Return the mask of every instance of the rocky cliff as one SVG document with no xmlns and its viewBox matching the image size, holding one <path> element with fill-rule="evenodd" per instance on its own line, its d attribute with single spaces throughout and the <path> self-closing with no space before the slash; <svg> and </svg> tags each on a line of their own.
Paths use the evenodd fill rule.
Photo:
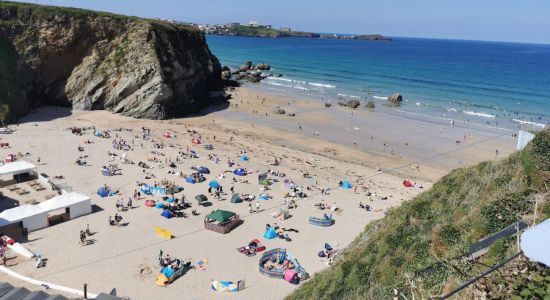
<svg viewBox="0 0 550 300">
<path fill-rule="evenodd" d="M 4 85 L 11 86 L 14 91 L 6 98 L 0 92 L 0 108 L 7 109 L 8 118 L 16 118 L 27 112 L 29 108 L 43 104 L 70 105 L 78 109 L 90 110 L 103 109 L 138 118 L 161 119 L 184 115 L 208 104 L 208 92 L 221 88 L 221 67 L 216 57 L 212 55 L 201 32 L 189 27 L 158 21 L 69 8 L 63 8 L 4 2 L 0 2 L 0 63 L 13 69 L 12 74 L 21 74 L 21 76 L 7 77 L 0 70 L 0 87 Z"/>
</svg>

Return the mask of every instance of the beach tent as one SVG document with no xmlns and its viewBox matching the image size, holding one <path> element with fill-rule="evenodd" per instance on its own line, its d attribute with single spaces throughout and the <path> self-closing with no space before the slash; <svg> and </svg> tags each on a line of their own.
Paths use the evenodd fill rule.
<svg viewBox="0 0 550 300">
<path fill-rule="evenodd" d="M 210 170 L 208 168 L 200 166 L 200 167 L 197 168 L 197 171 L 202 174 L 210 174 Z"/>
<path fill-rule="evenodd" d="M 215 211 L 211 213 L 206 216 L 208 219 L 217 221 L 220 223 L 224 223 L 231 219 L 234 215 L 235 217 L 235 213 L 228 211 L 218 209 L 218 210 Z"/>
<path fill-rule="evenodd" d="M 41 208 L 37 205 L 29 205 L 25 205 L 17 206 L 13 208 L 5 210 L 0 213 L 0 227 L 11 224 L 19 223 L 24 228 L 29 232 L 48 227 L 48 212 Z"/>
<path fill-rule="evenodd" d="M 272 239 L 276 238 L 278 234 L 277 233 L 273 227 L 269 227 L 264 234 L 263 237 L 267 239 Z"/>
<path fill-rule="evenodd" d="M 162 216 L 168 219 L 172 218 L 174 216 L 172 212 L 168 210 L 164 210 L 161 214 L 161 216 Z"/>
<path fill-rule="evenodd" d="M 153 200 L 149 200 L 151 199 L 145 201 L 145 206 L 150 207 L 154 207 L 155 205 L 155 201 Z"/>
<path fill-rule="evenodd" d="M 332 220 L 332 215 L 327 215 L 325 214 L 323 218 L 314 217 L 310 217 L 309 219 L 309 223 L 316 226 L 327 227 L 332 226 L 334 223 L 335 222 L 333 218 Z"/>
<path fill-rule="evenodd" d="M 245 170 L 241 168 L 234 170 L 233 173 L 238 176 L 246 176 L 247 174 Z"/>
<path fill-rule="evenodd" d="M 347 181 L 343 181 L 342 184 L 342 188 L 347 189 L 351 189 L 352 187 L 352 185 Z"/>
<path fill-rule="evenodd" d="M 220 187 L 220 185 L 216 180 L 212 180 L 211 182 L 210 180 L 209 187 L 216 189 L 219 187 Z"/>
<path fill-rule="evenodd" d="M 249 159 L 247 155 L 243 154 L 240 159 L 242 160 L 240 161 L 248 161 Z"/>
<path fill-rule="evenodd" d="M 155 204 L 155 208 L 159 209 L 163 209 L 165 205 L 164 204 L 164 203 L 159 202 Z"/>
<path fill-rule="evenodd" d="M 188 176 L 186 179 L 186 182 L 193 184 L 197 183 L 196 182 L 196 181 L 192 176 Z"/>
<path fill-rule="evenodd" d="M 163 268 L 159 274 L 158 274 L 156 282 L 158 286 L 164 286 L 168 283 L 172 281 L 174 274 L 175 273 L 171 267 L 167 266 L 168 267 Z"/>
<path fill-rule="evenodd" d="M 169 198 L 165 200 L 165 201 L 169 203 L 173 203 L 177 201 L 177 199 L 175 198 Z"/>
<path fill-rule="evenodd" d="M 521 236 L 521 240 L 520 245 L 521 249 L 526 257 L 530 260 L 544 264 L 548 267 L 550 267 L 550 239 L 547 238 L 550 237 L 550 218 L 525 231 Z"/>
<path fill-rule="evenodd" d="M 163 229 L 157 226 L 155 228 L 155 232 L 159 235 L 167 239 L 171 239 L 173 236 L 171 232 L 171 231 Z"/>
<path fill-rule="evenodd" d="M 193 140 L 192 138 L 192 143 L 196 145 L 201 144 L 201 141 L 199 139 L 195 138 Z"/>
<path fill-rule="evenodd" d="M 408 180 L 407 180 L 403 182 L 404 187 L 412 187 L 412 185 L 410 181 Z"/>
<path fill-rule="evenodd" d="M 52 212 L 62 210 L 68 211 L 69 219 L 73 219 L 78 217 L 92 213 L 92 208 L 91 199 L 87 196 L 83 194 L 75 192 L 71 192 L 56 196 L 46 201 L 36 205 L 38 207 L 49 213 Z"/>
<path fill-rule="evenodd" d="M 269 200 L 269 199 L 268 195 L 264 194 L 263 194 L 259 196 L 259 199 L 262 200 Z"/>
<path fill-rule="evenodd" d="M 102 198 L 109 196 L 110 193 L 109 190 L 104 187 L 102 187 L 98 189 L 97 194 Z"/>
<path fill-rule="evenodd" d="M 298 284 L 300 281 L 300 279 L 296 271 L 289 269 L 287 269 L 284 274 L 284 280 L 290 283 L 294 284 Z"/>
<path fill-rule="evenodd" d="M 231 203 L 241 203 L 243 202 L 239 194 L 233 194 L 233 195 L 231 199 Z"/>
<path fill-rule="evenodd" d="M 230 281 L 221 281 L 215 280 L 211 282 L 211 286 L 212 290 L 220 292 L 237 292 L 245 288 L 245 281 L 243 280 L 236 282 L 237 283 Z"/>
<path fill-rule="evenodd" d="M 218 209 L 209 214 L 205 217 L 204 222 L 205 229 L 219 233 L 226 234 L 230 232 L 244 222 L 238 217 L 238 215 L 233 212 Z"/>
<path fill-rule="evenodd" d="M 208 201 L 208 199 L 205 195 L 201 194 L 196 196 L 195 195 L 195 199 L 198 201 L 199 205 L 203 203 Z"/>
</svg>

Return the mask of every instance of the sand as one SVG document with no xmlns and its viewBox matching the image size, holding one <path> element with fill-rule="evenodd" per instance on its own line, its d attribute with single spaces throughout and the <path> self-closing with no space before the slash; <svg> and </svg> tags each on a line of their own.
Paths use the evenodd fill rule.
<svg viewBox="0 0 550 300">
<path fill-rule="evenodd" d="M 12 135 L 1 136 L 2 140 L 9 141 L 12 149 L 0 149 L 0 156 L 19 152 L 31 154 L 23 159 L 35 162 L 40 158 L 39 171 L 51 176 L 63 175 L 64 179 L 55 181 L 68 188 L 91 196 L 95 213 L 29 234 L 25 245 L 49 260 L 43 269 L 34 269 L 34 262 L 21 259 L 13 260 L 10 268 L 26 276 L 74 288 L 81 288 L 85 282 L 92 293 L 107 292 L 116 287 L 118 294 L 135 299 L 246 299 L 250 298 L 281 299 L 298 287 L 282 280 L 267 278 L 258 272 L 259 255 L 249 258 L 235 250 L 257 237 L 268 249 L 284 247 L 296 257 L 311 275 L 328 267 L 327 260 L 316 256 L 326 241 L 339 250 L 348 245 L 369 222 L 383 217 L 383 209 L 398 206 L 431 186 L 432 182 L 455 167 L 495 158 L 495 148 L 503 156 L 513 151 L 513 142 L 506 131 L 495 128 L 474 128 L 476 144 L 462 148 L 456 146 L 454 139 L 464 131 L 459 128 L 443 137 L 434 121 L 379 112 L 355 111 L 354 118 L 366 123 L 338 122 L 338 114 L 351 114 L 347 108 L 333 107 L 327 110 L 322 104 L 304 100 L 294 101 L 241 88 L 236 91 L 228 109 L 213 108 L 198 116 L 168 121 L 136 120 L 103 111 L 88 112 L 49 107 L 41 108 L 23 120 Z M 160 197 L 146 197 L 133 203 L 136 208 L 121 213 L 128 225 L 123 227 L 108 226 L 107 219 L 115 214 L 115 202 L 132 196 L 138 181 L 151 184 L 162 179 L 174 181 L 185 188 L 183 193 L 201 215 L 168 219 L 161 217 L 159 209 L 144 207 L 144 200 Z M 219 201 L 207 194 L 208 182 L 229 169 L 226 163 L 228 158 L 255 172 L 245 177 L 250 183 L 236 183 L 235 192 L 259 195 L 260 187 L 257 183 L 257 173 L 272 169 L 287 174 L 267 192 L 274 198 L 261 202 L 261 211 L 249 214 L 247 203 L 233 204 L 229 201 L 233 175 L 225 172 L 226 178 L 218 179 L 226 193 Z M 208 267 L 205 271 L 192 270 L 166 288 L 156 287 L 155 279 L 159 269 L 157 261 L 159 250 L 179 258 L 208 259 Z M 199 158 L 185 160 L 177 165 L 177 172 L 191 173 L 190 167 L 204 165 L 212 171 L 205 182 L 193 185 L 176 175 L 167 174 L 166 158 L 175 160 L 178 153 L 189 148 L 197 151 Z M 245 222 L 227 235 L 204 230 L 203 220 L 205 215 L 218 208 L 237 212 Z M 281 182 L 287 177 L 299 185 L 312 187 L 307 198 L 298 200 L 298 208 L 290 211 L 292 218 L 282 221 L 273 219 L 270 215 L 283 205 L 283 195 L 288 191 Z M 124 175 L 108 177 L 102 176 L 100 168 L 111 160 L 108 151 L 122 155 L 124 151 L 114 150 L 111 143 L 117 136 L 134 145 L 134 150 L 126 152 L 133 165 L 115 161 Z M 330 193 L 323 197 L 326 203 L 336 203 L 341 211 L 334 213 L 335 225 L 327 228 L 315 227 L 308 223 L 309 216 L 322 216 L 324 212 L 314 206 L 322 197 L 319 189 L 324 187 L 331 187 Z M 209 289 L 211 280 L 246 280 L 246 289 L 237 293 L 220 294 Z M 262 237 L 266 223 L 276 223 L 281 227 L 298 229 L 300 233 L 288 233 L 293 241 L 267 240 Z M 68 127 L 94 127 L 100 130 L 123 128 L 122 132 L 111 131 L 111 139 L 95 138 L 89 130 L 82 136 L 73 135 Z M 358 183 L 376 194 L 371 203 L 364 192 L 338 188 L 339 180 L 348 180 L 354 185 Z M 214 144 L 214 150 L 209 151 L 191 143 L 192 135 L 186 132 L 195 128 L 201 135 L 202 142 Z M 122 192 L 120 196 L 101 198 L 95 193 L 104 183 Z M 166 148 L 154 150 L 152 141 L 142 140 L 140 127 L 151 127 L 151 136 L 157 142 L 164 142 Z M 79 245 L 79 232 L 88 225 L 95 234 L 91 237 L 93 244 L 86 246 Z M 155 225 L 171 230 L 175 237 L 168 241 L 154 233 Z M 202 193 L 210 197 L 213 207 L 197 206 L 194 196 Z M 286 103 L 286 111 L 296 112 L 295 117 L 273 115 L 274 108 Z M 138 161 L 146 162 L 155 168 L 146 171 L 155 175 L 156 179 L 146 180 Z M 401 184 L 406 178 L 425 188 L 406 188 Z M 359 202 L 371 204 L 376 211 L 369 212 L 358 208 Z M 88 166 L 77 166 L 74 160 L 85 154 Z M 208 159 L 208 154 L 216 154 L 221 161 L 218 165 Z M 269 166 L 275 156 L 283 160 L 279 167 Z M 22 285 L 18 281 L 1 274 L 0 280 Z M 245 149 L 251 161 L 243 162 L 238 159 Z M 164 131 L 175 132 L 176 138 L 162 138 Z M 146 160 L 155 156 L 161 159 L 162 163 L 151 163 Z M 308 171 L 313 177 L 303 179 L 301 171 Z M 352 127 L 369 128 L 368 133 L 354 134 L 363 130 Z M 356 146 L 345 139 L 356 139 L 360 145 Z M 374 139 L 358 140 L 372 134 Z M 151 151 L 161 152 L 165 156 L 154 155 Z M 414 136 L 408 133 L 421 127 Z M 85 148 L 84 153 L 77 150 L 79 145 Z M 378 164 L 383 172 L 375 170 Z"/>
</svg>

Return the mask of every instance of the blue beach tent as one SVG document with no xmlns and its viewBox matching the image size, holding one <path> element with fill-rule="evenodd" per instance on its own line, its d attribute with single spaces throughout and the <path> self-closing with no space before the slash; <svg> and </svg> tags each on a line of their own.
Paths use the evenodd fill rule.
<svg viewBox="0 0 550 300">
<path fill-rule="evenodd" d="M 347 181 L 343 181 L 342 186 L 342 188 L 347 189 L 351 189 L 352 187 L 352 185 Z"/>
<path fill-rule="evenodd" d="M 188 176 L 186 179 L 186 182 L 193 184 L 197 183 L 196 182 L 196 181 L 192 176 Z"/>
<path fill-rule="evenodd" d="M 102 187 L 98 189 L 97 194 L 101 197 L 103 198 L 109 196 L 109 190 L 104 187 Z"/>
<path fill-rule="evenodd" d="M 273 227 L 269 227 L 265 233 L 264 233 L 263 237 L 267 239 L 273 239 L 277 237 L 277 233 Z"/>
<path fill-rule="evenodd" d="M 240 159 L 242 160 L 240 161 L 248 161 L 249 160 L 247 156 L 248 155 L 243 154 Z"/>
<path fill-rule="evenodd" d="M 219 187 L 220 185 L 216 180 L 212 180 L 209 184 L 209 188 L 210 187 L 215 189 Z"/>
<path fill-rule="evenodd" d="M 245 176 L 247 175 L 245 170 L 241 168 L 234 170 L 233 173 L 238 176 Z"/>
</svg>

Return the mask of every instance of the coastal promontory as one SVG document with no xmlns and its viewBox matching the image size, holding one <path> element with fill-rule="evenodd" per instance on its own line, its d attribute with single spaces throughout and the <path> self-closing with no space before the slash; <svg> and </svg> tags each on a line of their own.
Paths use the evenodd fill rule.
<svg viewBox="0 0 550 300">
<path fill-rule="evenodd" d="M 3 67 L 0 73 L 0 87 L 5 87 L 0 94 L 0 117 L 7 121 L 13 121 L 25 114 L 31 109 L 44 104 L 68 106 L 84 110 L 107 110 L 129 116 L 140 118 L 160 119 L 178 116 L 193 112 L 209 103 L 208 97 L 209 91 L 220 89 L 221 67 L 218 60 L 209 50 L 203 33 L 191 27 L 167 22 L 75 9 L 6 2 L 0 2 L 0 63 Z"/>
</svg>

